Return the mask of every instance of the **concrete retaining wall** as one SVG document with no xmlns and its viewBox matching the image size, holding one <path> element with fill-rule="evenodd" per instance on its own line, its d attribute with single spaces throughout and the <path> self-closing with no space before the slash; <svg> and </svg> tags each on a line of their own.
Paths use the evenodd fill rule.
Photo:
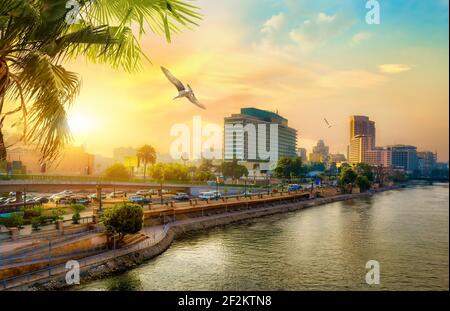
<svg viewBox="0 0 450 311">
<path fill-rule="evenodd" d="M 154 245 L 146 249 L 141 250 L 119 257 L 82 269 L 80 279 L 84 282 L 105 277 L 124 272 L 160 254 L 170 247 L 173 240 L 187 232 L 201 231 L 207 229 L 220 226 L 224 226 L 232 223 L 247 222 L 255 220 L 260 217 L 281 213 L 289 212 L 320 205 L 357 198 L 371 196 L 376 192 L 366 192 L 368 193 L 349 194 L 292 203 L 281 203 L 274 206 L 270 206 L 232 213 L 212 216 L 198 219 L 197 220 L 178 224 L 173 224 L 161 241 Z M 65 275 L 59 275 L 51 278 L 45 279 L 28 286 L 28 290 L 51 290 L 66 288 Z M 391 187 L 376 191 L 379 192 L 394 189 L 398 187 Z"/>
</svg>

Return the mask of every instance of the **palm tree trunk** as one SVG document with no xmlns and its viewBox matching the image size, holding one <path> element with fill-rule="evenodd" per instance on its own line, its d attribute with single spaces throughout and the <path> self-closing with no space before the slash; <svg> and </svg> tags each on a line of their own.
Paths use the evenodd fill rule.
<svg viewBox="0 0 450 311">
<path fill-rule="evenodd" d="M 146 180 L 146 169 L 147 165 L 148 164 L 144 163 L 144 175 L 143 173 L 144 183 Z"/>
<path fill-rule="evenodd" d="M 4 141 L 4 139 L 1 127 L 2 126 L 0 123 L 0 162 L 2 162 L 6 161 L 7 154 L 6 147 Z"/>
<path fill-rule="evenodd" d="M 1 117 L 1 114 L 3 110 L 4 99 L 6 91 L 9 81 L 9 72 L 6 60 L 2 59 L 0 59 L 0 161 L 6 161 L 6 157 L 7 153 L 6 146 L 4 140 L 3 131 L 2 133 L 4 117 Z"/>
</svg>

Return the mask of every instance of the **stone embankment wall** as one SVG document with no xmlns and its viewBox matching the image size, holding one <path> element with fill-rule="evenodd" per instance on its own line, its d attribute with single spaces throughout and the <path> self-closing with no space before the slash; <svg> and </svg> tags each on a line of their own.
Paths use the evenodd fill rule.
<svg viewBox="0 0 450 311">
<path fill-rule="evenodd" d="M 282 203 L 272 206 L 251 209 L 234 213 L 222 214 L 196 219 L 186 222 L 182 222 L 178 224 L 173 224 L 164 237 L 159 242 L 148 248 L 141 250 L 94 265 L 82 270 L 80 277 L 81 281 L 84 282 L 105 277 L 124 272 L 139 265 L 144 262 L 160 254 L 170 247 L 173 240 L 187 232 L 201 231 L 210 228 L 243 222 L 255 221 L 260 217 L 281 213 L 289 212 L 320 205 L 357 198 L 370 196 L 378 192 L 395 189 L 399 187 L 393 186 L 374 191 L 363 193 L 339 195 L 326 198 L 320 198 L 311 200 L 292 203 Z M 30 285 L 27 289 L 34 290 L 51 290 L 66 288 L 65 275 L 59 275 Z"/>
</svg>

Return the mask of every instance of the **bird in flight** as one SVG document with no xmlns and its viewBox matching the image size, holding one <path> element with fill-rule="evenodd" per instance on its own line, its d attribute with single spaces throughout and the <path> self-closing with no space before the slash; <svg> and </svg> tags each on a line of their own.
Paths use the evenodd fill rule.
<svg viewBox="0 0 450 311">
<path fill-rule="evenodd" d="M 161 66 L 161 69 L 164 74 L 171 83 L 174 84 L 177 89 L 179 93 L 174 99 L 183 98 L 181 97 L 186 97 L 190 102 L 203 109 L 207 108 L 199 102 L 194 93 L 191 87 L 187 84 L 187 87 L 184 86 L 182 82 L 173 76 L 171 72 L 167 69 Z"/>
<path fill-rule="evenodd" d="M 324 120 L 328 127 L 329 128 L 333 127 L 335 125 L 330 124 L 326 118 L 324 118 Z"/>
</svg>

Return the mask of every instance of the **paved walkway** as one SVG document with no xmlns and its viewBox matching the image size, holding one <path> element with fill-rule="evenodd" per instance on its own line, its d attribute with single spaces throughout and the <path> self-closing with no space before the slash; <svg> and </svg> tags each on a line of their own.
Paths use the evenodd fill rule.
<svg viewBox="0 0 450 311">
<path fill-rule="evenodd" d="M 146 226 L 142 228 L 141 233 L 149 237 L 145 240 L 124 248 L 113 250 L 109 250 L 96 255 L 78 259 L 81 268 L 85 268 L 91 265 L 96 265 L 121 256 L 137 251 L 148 248 L 158 243 L 164 238 L 171 227 L 202 222 L 208 220 L 213 220 L 226 218 L 232 215 L 235 216 L 251 213 L 274 210 L 278 209 L 281 205 L 271 206 L 256 208 L 251 208 L 237 211 L 227 212 L 219 214 L 179 220 L 164 225 Z M 39 271 L 7 280 L 0 281 L 0 289 L 12 288 L 47 278 L 53 276 L 66 273 L 67 271 L 64 265 L 57 265 L 44 270 Z M 325 198 L 309 201 L 304 201 L 305 206 L 318 204 L 327 202 L 330 198 Z"/>
</svg>

